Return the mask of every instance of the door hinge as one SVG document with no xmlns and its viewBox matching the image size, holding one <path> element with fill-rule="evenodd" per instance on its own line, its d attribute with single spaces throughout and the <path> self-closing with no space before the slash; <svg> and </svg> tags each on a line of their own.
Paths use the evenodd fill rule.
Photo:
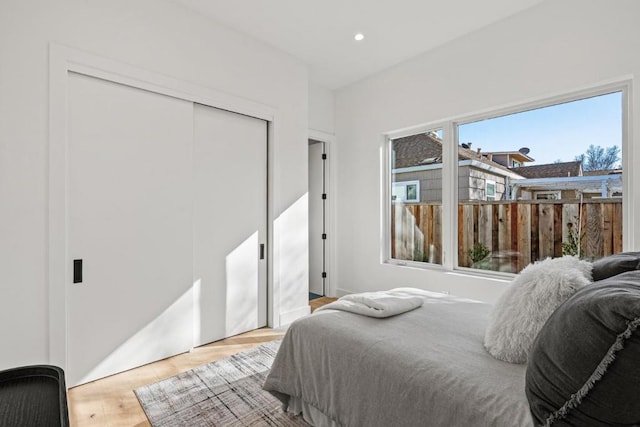
<svg viewBox="0 0 640 427">
<path fill-rule="evenodd" d="M 322 160 L 326 160 L 327 158 L 327 156 L 324 152 L 322 155 Z"/>
<path fill-rule="evenodd" d="M 325 233 L 322 234 L 322 239 L 325 240 L 327 239 L 327 234 Z"/>
<path fill-rule="evenodd" d="M 326 272 L 322 272 L 322 278 L 326 278 L 327 277 L 327 273 Z"/>
<path fill-rule="evenodd" d="M 327 194 L 325 193 L 322 194 L 322 199 L 325 200 L 327 199 Z"/>
<path fill-rule="evenodd" d="M 263 260 L 265 257 L 265 246 L 264 244 L 260 244 L 260 260 Z"/>
</svg>

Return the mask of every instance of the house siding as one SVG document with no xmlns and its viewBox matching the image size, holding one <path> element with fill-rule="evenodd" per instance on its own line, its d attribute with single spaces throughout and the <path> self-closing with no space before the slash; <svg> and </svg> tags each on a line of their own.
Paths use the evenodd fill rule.
<svg viewBox="0 0 640 427">
<path fill-rule="evenodd" d="M 394 182 L 420 181 L 420 202 L 425 202 L 442 201 L 442 169 L 435 169 L 433 170 L 401 173 L 397 173 L 396 172 Z"/>
<path fill-rule="evenodd" d="M 494 174 L 468 166 L 465 166 L 458 169 L 458 198 L 460 201 L 477 200 L 486 200 L 486 180 L 494 181 L 496 185 L 496 189 L 495 200 L 501 200 L 505 191 L 505 177 L 500 175 Z"/>
<path fill-rule="evenodd" d="M 496 193 L 495 200 L 501 200 L 504 195 L 506 187 L 506 178 L 500 175 L 494 174 L 469 166 L 463 166 L 458 169 L 458 188 L 459 200 L 463 201 L 476 200 L 486 200 L 486 181 L 488 180 L 496 182 Z M 420 202 L 433 202 L 442 200 L 442 169 L 398 173 L 394 174 L 394 182 L 420 181 Z"/>
</svg>

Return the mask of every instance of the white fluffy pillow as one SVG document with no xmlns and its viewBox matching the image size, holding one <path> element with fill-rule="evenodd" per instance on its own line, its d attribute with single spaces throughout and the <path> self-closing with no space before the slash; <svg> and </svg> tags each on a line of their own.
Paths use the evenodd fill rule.
<svg viewBox="0 0 640 427">
<path fill-rule="evenodd" d="M 592 264 L 575 256 L 566 256 L 559 258 L 549 258 L 529 265 L 516 277 L 494 305 L 489 317 L 489 322 L 485 335 L 484 345 L 488 352 L 497 359 L 513 363 L 525 363 L 532 344 L 539 331 L 556 308 L 575 293 L 580 288 L 591 282 Z"/>
</svg>

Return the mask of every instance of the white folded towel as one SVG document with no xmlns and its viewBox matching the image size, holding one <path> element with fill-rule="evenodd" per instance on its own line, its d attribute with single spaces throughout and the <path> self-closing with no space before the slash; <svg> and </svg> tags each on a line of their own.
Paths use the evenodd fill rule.
<svg viewBox="0 0 640 427">
<path fill-rule="evenodd" d="M 380 318 L 390 317 L 399 314 L 415 309 L 423 305 L 424 301 L 422 297 L 407 295 L 407 292 L 389 291 L 382 291 L 380 292 L 370 292 L 346 295 L 335 301 L 319 308 L 315 312 L 326 309 L 341 310 L 371 317 Z"/>
</svg>

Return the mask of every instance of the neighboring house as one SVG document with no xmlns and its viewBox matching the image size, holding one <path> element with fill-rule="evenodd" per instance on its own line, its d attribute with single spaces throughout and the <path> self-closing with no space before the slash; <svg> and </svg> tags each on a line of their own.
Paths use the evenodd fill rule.
<svg viewBox="0 0 640 427">
<path fill-rule="evenodd" d="M 605 170 L 585 171 L 583 173 L 584 176 L 592 176 L 607 175 L 611 175 L 622 174 L 622 169 L 607 169 Z"/>
<path fill-rule="evenodd" d="M 482 153 L 490 160 L 494 162 L 498 163 L 508 168 L 515 168 L 522 167 L 525 163 L 529 163 L 534 161 L 534 159 L 528 156 L 529 148 L 524 147 L 516 151 L 485 152 Z M 471 145 L 469 142 L 467 145 Z"/>
<path fill-rule="evenodd" d="M 515 182 L 514 180 L 511 190 L 510 198 L 520 200 L 545 200 L 616 197 L 622 195 L 622 171 L 618 169 L 614 170 L 595 171 L 583 172 L 581 161 L 574 161 L 512 168 L 511 170 L 526 178 Z"/>
<path fill-rule="evenodd" d="M 518 190 L 512 193 L 512 199 L 537 200 L 573 199 L 577 197 L 575 188 L 563 189 L 554 187 L 554 183 L 557 182 L 557 178 L 573 177 L 583 176 L 582 165 L 581 161 L 574 161 L 570 162 L 560 162 L 547 164 L 524 166 L 511 168 L 512 171 L 526 178 L 513 186 Z M 549 182 L 551 187 L 542 186 L 542 188 L 535 189 L 533 185 L 536 182 Z M 544 179 L 556 178 L 552 180 L 546 180 Z M 541 179 L 543 181 L 534 181 Z"/>
<path fill-rule="evenodd" d="M 548 164 L 534 165 L 510 168 L 512 171 L 517 173 L 525 178 L 539 178 L 562 177 L 583 176 L 582 165 L 581 161 L 573 161 L 571 162 L 560 162 Z"/>
<path fill-rule="evenodd" d="M 548 200 L 615 197 L 622 195 L 622 171 L 618 169 L 612 170 L 583 172 L 581 161 L 561 162 L 547 164 L 522 166 L 535 160 L 528 155 L 530 149 L 522 148 L 518 151 L 486 152 L 471 150 L 471 142 L 458 146 L 458 189 L 459 201 L 496 200 Z M 442 141 L 434 131 L 400 138 L 393 141 L 392 167 L 393 171 L 392 197 L 397 201 L 410 203 L 442 201 Z M 506 168 L 506 164 L 519 166 Z"/>
<path fill-rule="evenodd" d="M 401 138 L 393 140 L 392 167 L 393 178 L 392 191 L 392 197 L 397 201 L 410 202 L 433 202 L 442 200 L 442 141 L 435 132 L 430 132 Z M 504 198 L 510 181 L 523 178 L 504 166 L 488 159 L 484 153 L 471 150 L 468 144 L 458 147 L 458 192 L 460 201 L 479 200 L 500 200 Z"/>
</svg>

